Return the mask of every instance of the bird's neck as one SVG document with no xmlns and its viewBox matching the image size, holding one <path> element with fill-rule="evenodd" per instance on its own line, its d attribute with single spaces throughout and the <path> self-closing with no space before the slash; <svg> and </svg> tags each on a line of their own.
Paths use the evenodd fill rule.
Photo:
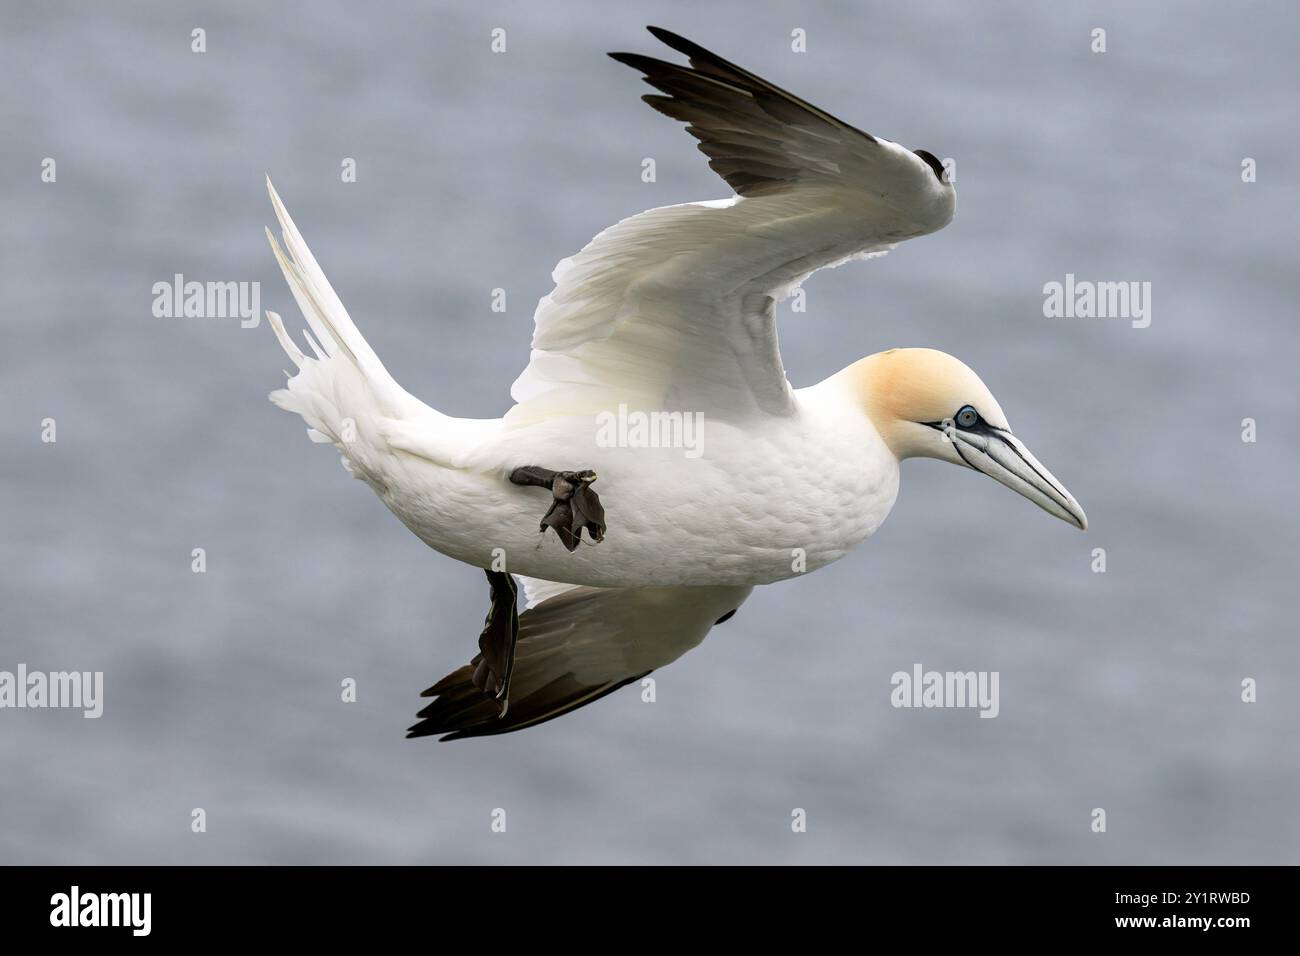
<svg viewBox="0 0 1300 956">
<path fill-rule="evenodd" d="M 867 417 L 892 453 L 900 460 L 917 455 L 914 430 L 906 426 L 911 423 L 899 407 L 900 390 L 895 387 L 897 378 L 904 370 L 899 358 L 900 349 L 893 349 L 864 357 L 831 376 L 825 383 L 833 385 L 842 393 L 843 399 Z"/>
</svg>

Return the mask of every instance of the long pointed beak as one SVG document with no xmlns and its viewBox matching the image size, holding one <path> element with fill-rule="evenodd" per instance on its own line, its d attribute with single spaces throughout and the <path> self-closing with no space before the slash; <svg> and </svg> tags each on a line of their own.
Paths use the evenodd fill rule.
<svg viewBox="0 0 1300 956">
<path fill-rule="evenodd" d="M 1087 530 L 1087 517 L 1080 505 L 1068 491 L 1013 434 L 1005 430 L 989 427 L 975 434 L 958 432 L 958 450 L 966 464 L 998 481 L 1030 500 L 1049 513 L 1083 530 Z"/>
</svg>

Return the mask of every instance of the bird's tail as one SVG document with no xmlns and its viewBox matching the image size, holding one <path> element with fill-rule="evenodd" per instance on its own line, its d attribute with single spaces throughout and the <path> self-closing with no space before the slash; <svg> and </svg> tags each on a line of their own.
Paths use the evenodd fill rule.
<svg viewBox="0 0 1300 956">
<path fill-rule="evenodd" d="M 268 311 L 267 318 L 284 350 L 297 368 L 285 387 L 270 394 L 275 405 L 303 416 L 312 441 L 333 443 L 343 454 L 343 465 L 357 477 L 371 478 L 376 474 L 374 456 L 387 448 L 386 436 L 393 422 L 419 412 L 433 411 L 412 397 L 395 381 L 357 329 L 312 254 L 268 179 L 267 185 L 283 238 L 284 250 L 268 228 L 267 234 L 273 251 L 308 326 L 303 335 L 312 355 L 305 354 L 290 338 L 279 315 Z"/>
</svg>

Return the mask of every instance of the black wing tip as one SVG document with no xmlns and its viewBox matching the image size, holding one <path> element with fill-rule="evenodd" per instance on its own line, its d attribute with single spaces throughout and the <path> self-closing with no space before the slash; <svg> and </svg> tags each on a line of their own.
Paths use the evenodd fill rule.
<svg viewBox="0 0 1300 956">
<path fill-rule="evenodd" d="M 675 44 L 694 45 L 692 42 L 668 29 L 653 25 L 647 25 L 646 30 L 659 40 L 671 46 Z"/>
<path fill-rule="evenodd" d="M 652 25 L 647 25 L 646 29 L 655 37 L 671 48 L 687 56 L 719 61 L 719 57 L 707 49 L 680 35 L 666 29 Z M 629 60 L 633 58 L 658 63 L 663 63 L 645 55 L 614 51 L 606 55 L 629 66 L 636 66 Z"/>
<path fill-rule="evenodd" d="M 472 736 L 476 727 L 488 725 L 496 719 L 470 718 L 447 701 L 436 701 L 417 715 L 418 721 L 406 729 L 405 739 L 419 739 L 437 736 L 440 742 Z"/>
<path fill-rule="evenodd" d="M 445 725 L 440 725 L 431 720 L 414 725 L 407 730 L 406 739 L 421 739 L 436 736 L 439 743 L 485 736 L 492 736 L 527 728 L 513 726 L 501 729 L 495 729 L 489 724 L 471 724 L 457 728 Z M 426 722 L 429 726 L 422 726 Z"/>
<path fill-rule="evenodd" d="M 629 52 L 608 52 L 607 56 L 620 63 L 647 74 L 651 74 L 663 68 L 670 68 L 674 65 L 647 55 Z"/>
<path fill-rule="evenodd" d="M 446 728 L 424 727 L 418 724 L 407 729 L 404 739 L 421 739 L 442 734 L 436 741 L 440 743 L 465 738 L 467 734 L 457 732 L 447 733 Z"/>
<path fill-rule="evenodd" d="M 716 58 L 715 54 L 705 48 L 683 36 L 667 29 L 648 24 L 646 29 L 656 38 L 671 48 L 688 56 L 701 56 L 707 58 Z"/>
<path fill-rule="evenodd" d="M 924 149 L 915 149 L 911 151 L 926 163 L 941 183 L 947 185 L 948 182 L 943 164 L 934 154 Z"/>
<path fill-rule="evenodd" d="M 509 720 L 503 716 L 474 716 L 444 698 L 436 700 L 418 714 L 421 720 L 407 729 L 406 739 L 424 738 L 441 734 L 439 742 L 514 733 L 544 724 L 595 702 L 634 682 L 640 681 L 654 671 L 652 669 L 605 686 L 594 693 L 581 695 L 564 701 L 556 708 L 538 713 L 521 713 L 511 710 Z"/>
</svg>

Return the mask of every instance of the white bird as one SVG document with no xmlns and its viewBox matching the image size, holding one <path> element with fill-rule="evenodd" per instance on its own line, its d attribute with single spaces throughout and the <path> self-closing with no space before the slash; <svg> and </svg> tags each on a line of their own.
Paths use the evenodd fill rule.
<svg viewBox="0 0 1300 956">
<path fill-rule="evenodd" d="M 449 418 L 409 394 L 391 377 L 355 326 L 267 180 L 287 254 L 268 231 L 272 247 L 309 328 L 307 355 L 296 346 L 274 312 L 267 318 L 298 371 L 271 401 L 304 417 L 312 440 L 334 444 L 349 472 L 369 484 L 391 511 L 432 549 L 488 572 L 493 599 L 476 658 L 423 693 L 434 697 L 409 735 L 475 736 L 512 731 L 562 715 L 677 659 L 738 608 L 753 588 L 823 567 L 846 554 L 880 527 L 895 502 L 903 458 L 932 457 L 988 474 L 1058 517 L 1086 530 L 1085 512 L 1012 433 L 1000 406 L 976 374 L 954 357 L 929 349 L 893 349 L 866 357 L 812 387 L 791 388 L 777 346 L 774 305 L 817 269 L 885 253 L 904 240 L 937 231 L 954 215 L 954 189 L 935 156 L 866 134 L 677 35 L 652 27 L 652 34 L 689 58 L 689 67 L 622 52 L 610 56 L 641 71 L 660 94 L 643 97 L 656 110 L 683 121 L 736 197 L 653 209 L 609 227 L 554 271 L 555 289 L 538 305 L 530 361 L 510 391 L 516 404 L 500 419 Z M 522 579 L 528 607 L 515 614 L 515 575 Z"/>
</svg>

